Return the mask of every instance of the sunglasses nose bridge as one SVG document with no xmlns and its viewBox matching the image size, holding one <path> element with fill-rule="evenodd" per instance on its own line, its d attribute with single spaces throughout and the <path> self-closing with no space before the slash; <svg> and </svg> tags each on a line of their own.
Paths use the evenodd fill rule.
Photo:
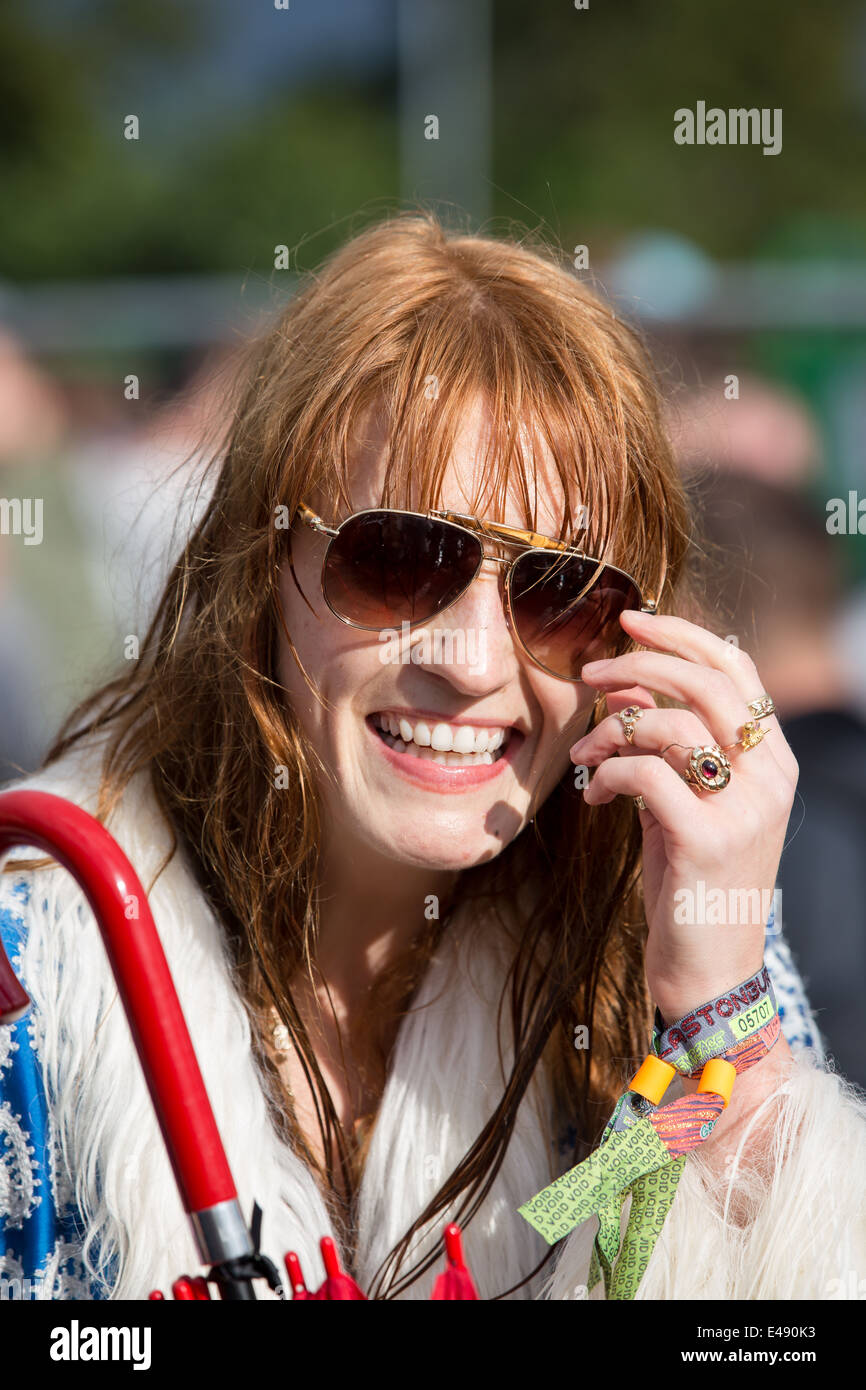
<svg viewBox="0 0 866 1390">
<path fill-rule="evenodd" d="M 465 634 L 467 642 L 476 642 L 487 654 L 485 662 L 492 662 L 492 669 L 499 670 L 503 660 L 510 660 L 514 647 L 514 636 L 505 593 L 505 577 L 510 569 L 510 561 L 482 554 L 474 574 L 455 597 L 422 625 L 443 626 Z"/>
</svg>

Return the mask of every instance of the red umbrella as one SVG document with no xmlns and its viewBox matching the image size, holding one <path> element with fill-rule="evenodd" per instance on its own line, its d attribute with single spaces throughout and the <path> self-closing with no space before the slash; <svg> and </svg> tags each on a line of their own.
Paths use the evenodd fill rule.
<svg viewBox="0 0 866 1390">
<path fill-rule="evenodd" d="M 366 1300 L 366 1297 L 352 1277 L 342 1271 L 336 1247 L 332 1238 L 326 1236 L 321 1239 L 320 1246 L 327 1277 L 314 1296 L 319 1301 L 333 1301 Z"/>
<path fill-rule="evenodd" d="M 198 1252 L 223 1300 L 256 1300 L 254 1281 L 262 1277 L 275 1292 L 281 1287 L 277 1269 L 259 1250 L 260 1210 L 255 1207 L 252 1233 L 241 1214 L 235 1186 L 168 964 L 142 884 L 124 852 L 103 825 L 80 807 L 49 792 L 19 790 L 0 793 L 0 858 L 17 845 L 40 847 L 72 873 L 84 893 L 96 919 L 123 1004 L 185 1210 L 190 1218 Z M 30 1002 L 0 943 L 0 1025 L 16 1022 L 26 1011 Z M 206 1297 L 191 1280 L 179 1297 L 187 1301 Z M 136 919 L 130 922 L 127 910 L 131 900 L 137 904 Z"/>
<path fill-rule="evenodd" d="M 451 1223 L 445 1230 L 444 1237 L 448 1266 L 445 1272 L 437 1277 L 431 1297 L 432 1301 L 467 1301 L 480 1299 L 464 1260 L 460 1226 Z"/>
</svg>

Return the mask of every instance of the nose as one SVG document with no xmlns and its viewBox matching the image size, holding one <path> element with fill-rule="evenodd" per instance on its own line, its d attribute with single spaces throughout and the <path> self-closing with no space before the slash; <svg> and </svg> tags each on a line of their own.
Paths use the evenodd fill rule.
<svg viewBox="0 0 866 1390">
<path fill-rule="evenodd" d="M 485 559 L 477 577 L 457 602 L 423 626 L 413 629 L 412 642 L 413 648 L 412 663 L 445 680 L 460 693 L 477 698 L 502 687 L 517 674 L 519 663 L 518 653 L 507 622 L 504 606 L 504 586 L 501 579 L 503 567 L 494 560 Z"/>
</svg>

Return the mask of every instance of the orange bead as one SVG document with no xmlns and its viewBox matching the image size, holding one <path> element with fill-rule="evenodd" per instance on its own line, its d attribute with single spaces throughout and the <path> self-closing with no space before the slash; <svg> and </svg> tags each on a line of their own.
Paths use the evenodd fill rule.
<svg viewBox="0 0 866 1390">
<path fill-rule="evenodd" d="M 676 1072 L 674 1067 L 650 1053 L 645 1059 L 631 1083 L 629 1089 L 636 1092 L 654 1104 L 659 1103 Z"/>
<path fill-rule="evenodd" d="M 734 1065 L 722 1058 L 716 1058 L 708 1061 L 703 1069 L 698 1087 L 698 1092 L 711 1092 L 722 1096 L 726 1108 L 730 1098 L 737 1073 Z"/>
</svg>

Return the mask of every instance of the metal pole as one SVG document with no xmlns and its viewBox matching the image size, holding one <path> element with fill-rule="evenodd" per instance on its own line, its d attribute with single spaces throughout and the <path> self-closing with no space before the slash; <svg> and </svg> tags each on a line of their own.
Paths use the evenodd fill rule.
<svg viewBox="0 0 866 1390">
<path fill-rule="evenodd" d="M 434 202 L 443 221 L 463 223 L 466 213 L 476 226 L 489 217 L 491 206 L 492 62 L 492 0 L 398 0 L 398 54 L 399 68 L 401 185 L 404 200 Z M 439 206 L 442 202 L 457 205 L 452 208 Z"/>
</svg>

